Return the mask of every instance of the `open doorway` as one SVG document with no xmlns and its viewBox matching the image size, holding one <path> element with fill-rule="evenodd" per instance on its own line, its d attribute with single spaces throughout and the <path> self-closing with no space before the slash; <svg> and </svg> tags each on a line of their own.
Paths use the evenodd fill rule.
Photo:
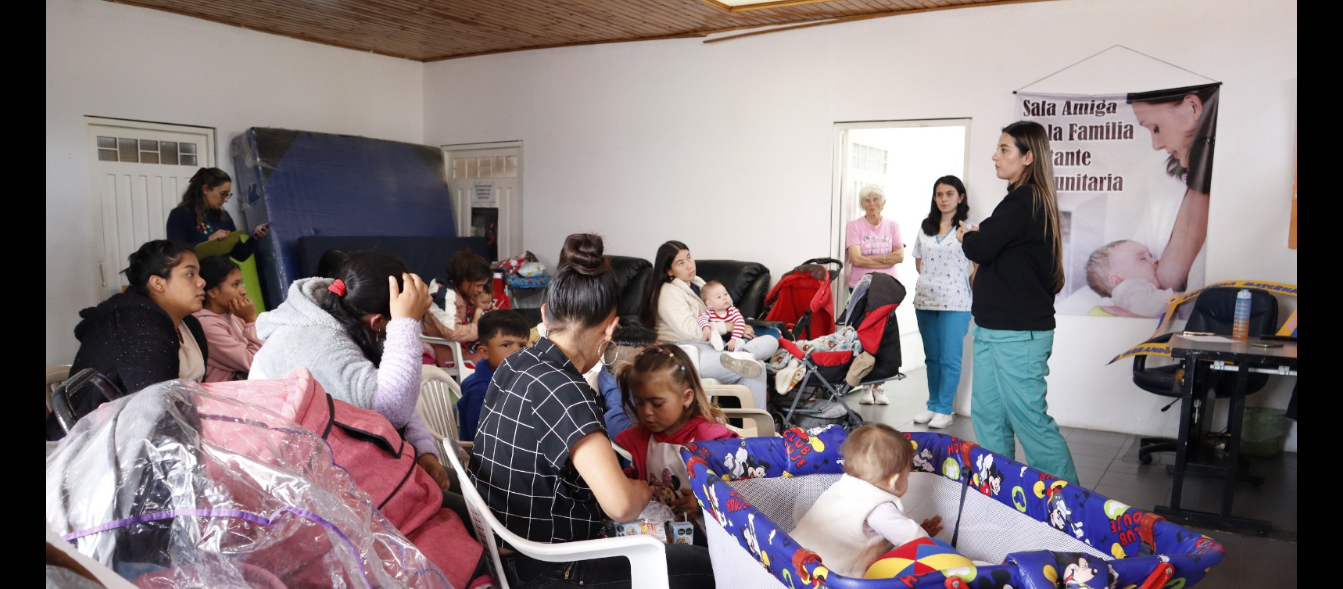
<svg viewBox="0 0 1343 589">
<path fill-rule="evenodd" d="M 912 304 L 914 287 L 918 276 L 911 252 L 920 223 L 928 215 L 935 179 L 950 174 L 965 179 L 967 174 L 967 154 L 970 132 L 970 118 L 836 123 L 835 128 L 835 184 L 832 189 L 831 252 L 836 259 L 845 260 L 846 225 L 863 214 L 857 198 L 860 190 L 866 184 L 880 184 L 887 199 L 881 217 L 896 220 L 905 250 L 905 260 L 896 266 L 897 277 L 908 292 L 905 302 L 896 310 L 900 331 L 904 369 L 923 367 L 924 358 Z M 848 263 L 837 281 L 837 311 L 848 303 Z M 967 187 L 967 193 L 973 193 L 973 187 Z"/>
</svg>

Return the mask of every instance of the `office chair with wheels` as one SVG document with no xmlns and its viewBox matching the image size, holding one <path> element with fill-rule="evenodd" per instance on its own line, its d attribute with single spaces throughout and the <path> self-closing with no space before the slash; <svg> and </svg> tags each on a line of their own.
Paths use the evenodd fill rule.
<svg viewBox="0 0 1343 589">
<path fill-rule="evenodd" d="M 1190 428 L 1191 440 L 1203 435 L 1207 428 L 1207 418 L 1213 408 L 1213 398 L 1209 396 L 1210 392 L 1219 398 L 1229 397 L 1233 391 L 1235 374 L 1214 372 L 1207 365 L 1188 367 L 1184 362 L 1162 366 L 1148 367 L 1148 356 L 1134 356 L 1133 379 L 1135 384 L 1146 391 L 1175 399 L 1161 409 L 1166 411 L 1182 398 L 1182 378 L 1195 378 L 1195 388 Z M 1214 287 L 1204 291 L 1194 300 L 1192 312 L 1183 329 L 1226 335 L 1231 335 L 1236 297 L 1241 288 L 1227 287 Z M 1269 291 L 1251 288 L 1252 308 L 1249 334 L 1255 336 L 1271 333 L 1277 326 L 1277 300 Z M 1151 464 L 1153 452 L 1177 451 L 1178 440 L 1172 438 L 1146 437 L 1140 439 L 1139 457 L 1142 464 Z M 1260 391 L 1267 384 L 1268 374 L 1250 374 L 1246 395 Z M 1167 343 L 1174 334 L 1161 334 L 1145 343 Z"/>
</svg>

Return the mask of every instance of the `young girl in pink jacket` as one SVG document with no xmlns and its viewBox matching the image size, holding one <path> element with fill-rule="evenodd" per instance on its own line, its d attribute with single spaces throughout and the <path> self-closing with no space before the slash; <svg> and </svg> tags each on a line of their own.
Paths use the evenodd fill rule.
<svg viewBox="0 0 1343 589">
<path fill-rule="evenodd" d="M 247 296 L 239 267 L 225 254 L 201 259 L 200 277 L 205 281 L 205 299 L 202 309 L 193 314 L 200 322 L 210 349 L 204 382 L 215 382 L 246 379 L 254 356 L 264 342 L 257 336 L 255 322 L 258 315 L 254 304 Z"/>
</svg>

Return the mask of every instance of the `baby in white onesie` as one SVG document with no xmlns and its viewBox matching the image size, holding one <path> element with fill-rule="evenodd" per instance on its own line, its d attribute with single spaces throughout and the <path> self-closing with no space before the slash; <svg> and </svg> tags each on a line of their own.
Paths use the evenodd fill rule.
<svg viewBox="0 0 1343 589">
<path fill-rule="evenodd" d="M 1165 310 L 1175 293 L 1172 289 L 1160 289 L 1157 273 L 1159 261 L 1144 244 L 1130 240 L 1118 240 L 1100 247 L 1091 254 L 1086 265 L 1087 282 L 1093 291 L 1104 297 L 1100 304 L 1102 309 L 1113 314 L 1128 316 L 1155 317 Z"/>
<path fill-rule="evenodd" d="M 870 423 L 857 428 L 847 436 L 841 448 L 845 472 L 839 481 L 830 486 L 798 521 L 790 536 L 800 545 L 816 551 L 827 568 L 848 577 L 862 578 L 869 567 L 883 554 L 909 541 L 937 534 L 942 528 L 940 515 L 926 519 L 921 524 L 905 516 L 900 500 L 908 489 L 908 478 L 913 468 L 914 445 L 900 432 L 882 423 Z"/>
</svg>

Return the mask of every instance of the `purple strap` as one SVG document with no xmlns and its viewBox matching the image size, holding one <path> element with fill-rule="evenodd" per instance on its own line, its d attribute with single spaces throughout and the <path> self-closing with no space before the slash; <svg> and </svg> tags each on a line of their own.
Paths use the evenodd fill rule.
<svg viewBox="0 0 1343 589">
<path fill-rule="evenodd" d="M 348 546 L 354 555 L 361 574 L 370 588 L 374 586 L 368 576 L 358 552 L 349 537 L 335 525 L 324 518 L 310 511 L 290 506 L 278 508 L 269 518 L 247 511 L 228 509 L 188 509 L 163 511 L 144 514 L 134 517 L 117 520 L 63 535 L 63 539 L 70 541 L 85 536 L 127 526 L 176 517 L 236 518 L 266 526 L 271 525 L 282 514 L 288 512 L 313 521 L 333 532 Z"/>
</svg>

